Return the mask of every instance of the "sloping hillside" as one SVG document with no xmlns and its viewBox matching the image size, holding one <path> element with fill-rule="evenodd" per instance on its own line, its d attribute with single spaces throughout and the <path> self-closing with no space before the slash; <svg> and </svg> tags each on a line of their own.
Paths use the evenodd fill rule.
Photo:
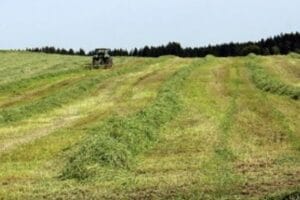
<svg viewBox="0 0 300 200">
<path fill-rule="evenodd" d="M 260 199 L 264 198 L 281 199 L 287 195 L 300 197 L 300 113 L 299 89 L 300 59 L 298 55 L 260 57 L 252 55 L 242 58 L 215 58 L 211 56 L 204 58 L 186 59 L 170 56 L 151 58 L 117 57 L 111 70 L 89 70 L 90 57 L 65 56 L 20 52 L 2 52 L 0 54 L 0 199 L 251 199 Z"/>
</svg>

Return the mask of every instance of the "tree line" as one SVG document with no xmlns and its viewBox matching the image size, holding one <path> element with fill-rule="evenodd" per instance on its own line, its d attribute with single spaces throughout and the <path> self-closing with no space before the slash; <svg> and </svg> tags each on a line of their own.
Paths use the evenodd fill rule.
<svg viewBox="0 0 300 200">
<path fill-rule="evenodd" d="M 74 51 L 71 47 L 70 49 L 60 48 L 51 47 L 45 46 L 47 47 L 35 48 L 26 48 L 26 51 L 33 52 L 40 52 L 52 54 L 56 54 L 69 55 L 76 55 L 85 56 L 86 54 L 86 53 L 81 47 L 78 51 Z"/>
<path fill-rule="evenodd" d="M 109 52 L 113 56 L 126 56 L 149 57 L 157 57 L 167 55 L 173 55 L 181 57 L 204 57 L 207 55 L 212 55 L 220 57 L 237 56 L 244 56 L 249 54 L 254 53 L 258 55 L 276 55 L 280 54 L 284 55 L 291 52 L 295 52 L 300 53 L 300 32 L 283 34 L 282 34 L 255 42 L 233 43 L 234 42 L 217 45 L 211 45 L 203 47 L 191 47 L 183 48 L 180 43 L 175 42 L 171 42 L 166 45 L 156 46 L 146 46 L 142 48 L 135 48 L 129 51 L 126 49 L 114 49 Z M 53 47 L 44 47 L 40 48 L 25 49 L 28 51 L 35 52 L 53 53 L 68 55 L 79 55 L 83 56 L 85 55 L 90 56 L 94 54 L 94 50 L 86 53 L 82 48 L 75 52 L 73 49 L 66 50 Z"/>
</svg>

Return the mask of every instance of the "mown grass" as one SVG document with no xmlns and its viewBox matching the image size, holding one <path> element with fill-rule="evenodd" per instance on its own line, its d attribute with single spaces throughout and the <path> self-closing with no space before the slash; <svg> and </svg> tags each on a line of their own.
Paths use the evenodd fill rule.
<svg viewBox="0 0 300 200">
<path fill-rule="evenodd" d="M 161 84 L 165 80 L 176 70 L 182 67 L 180 63 L 185 61 L 176 57 L 165 62 L 155 62 L 153 65 L 145 67 L 142 71 L 138 71 L 111 78 L 106 80 L 97 87 L 97 91 L 86 97 L 80 102 L 72 103 L 61 108 L 54 112 L 46 113 L 37 117 L 28 124 L 29 127 L 28 134 L 33 136 L 32 140 L 24 144 L 15 144 L 16 148 L 13 148 L 1 155 L 0 164 L 1 171 L 0 175 L 1 183 L 6 184 L 0 191 L 0 196 L 10 189 L 17 191 L 27 191 L 25 192 L 16 192 L 9 197 L 31 199 L 38 198 L 49 192 L 49 185 L 51 185 L 52 191 L 56 190 L 63 191 L 61 187 L 73 183 L 58 181 L 54 178 L 57 174 L 60 167 L 65 162 L 62 153 L 70 148 L 82 139 L 86 135 L 87 127 L 92 126 L 99 125 L 105 117 L 109 116 L 113 113 L 124 116 L 137 111 L 154 99 Z M 49 130 L 42 130 L 42 128 L 49 129 L 49 125 L 43 123 L 48 120 L 48 115 L 57 119 L 64 118 L 62 121 L 69 121 L 73 122 L 49 131 L 49 134 L 41 138 L 34 138 L 33 132 L 39 135 L 39 130 L 43 132 Z M 18 131 L 17 128 L 9 128 L 18 132 L 18 138 L 11 137 L 12 142 L 27 135 L 26 130 L 21 129 Z M 32 176 L 36 183 L 28 181 L 22 177 Z M 21 128 L 28 125 L 21 122 L 17 124 Z M 83 111 L 77 111 L 77 106 Z M 29 183 L 24 185 L 22 181 Z M 39 197 L 31 197 L 35 194 Z M 23 166 L 24 162 L 29 165 Z M 2 143 L 6 140 L 4 136 Z"/>
<path fill-rule="evenodd" d="M 30 78 L 35 76 L 39 76 L 50 73 L 60 72 L 72 70 L 76 69 L 81 68 L 90 62 L 88 57 L 73 56 L 67 56 L 51 55 L 35 53 L 19 52 L 8 52 L 0 54 L 1 63 L 0 70 L 0 85 L 5 85 L 14 84 L 14 82 L 19 81 Z"/>
<path fill-rule="evenodd" d="M 263 58 L 254 56 L 250 58 L 216 58 L 211 56 L 201 59 L 182 59 L 174 57 L 164 57 L 156 59 L 116 58 L 117 62 L 113 71 L 85 71 L 84 67 L 86 58 L 77 60 L 78 66 L 68 65 L 65 76 L 57 67 L 47 67 L 44 72 L 37 70 L 39 59 L 51 59 L 44 55 L 34 54 L 33 73 L 24 74 L 21 79 L 13 80 L 12 70 L 21 69 L 22 61 L 29 70 L 30 63 L 21 59 L 31 59 L 31 54 L 23 54 L 17 64 L 10 69 L 2 68 L 8 76 L 2 85 L 7 81 L 16 84 L 9 89 L 4 87 L 3 92 L 4 98 L 0 103 L 13 101 L 15 95 L 25 96 L 40 91 L 44 91 L 35 98 L 20 98 L 18 103 L 10 105 L 6 108 L 17 108 L 49 98 L 66 89 L 78 86 L 84 81 L 104 76 L 97 84 L 89 86 L 83 96 L 49 109 L 45 109 L 43 114 L 33 114 L 11 123 L 2 123 L 0 130 L 0 145 L 10 143 L 15 146 L 0 153 L 0 198 L 10 199 L 254 199 L 280 199 L 296 197 L 299 192 L 300 178 L 300 158 L 299 153 L 300 129 L 299 102 L 281 95 L 274 95 L 259 88 L 253 80 L 253 73 L 259 66 L 268 77 L 288 85 L 297 85 L 298 60 L 289 56 Z M 72 83 L 73 68 L 77 71 L 73 74 L 84 78 Z M 22 143 L 14 143 L 23 137 L 31 139 Z M 6 67 L 11 59 L 2 54 Z M 60 81 L 72 82 L 68 85 L 60 87 Z M 277 68 L 286 64 L 290 64 L 285 69 Z M 53 90 L 49 89 L 50 85 L 58 86 Z M 254 70 L 248 65 L 254 63 Z M 24 86 L 18 83 L 24 79 Z M 42 132 L 47 134 L 37 137 Z M 116 74 L 123 69 L 124 73 Z"/>
<path fill-rule="evenodd" d="M 129 168 L 134 157 L 135 156 L 143 152 L 151 146 L 153 142 L 157 140 L 159 129 L 166 123 L 174 118 L 180 109 L 180 103 L 176 93 L 176 91 L 185 80 L 190 71 L 190 68 L 184 68 L 178 72 L 164 84 L 165 85 L 161 88 L 155 101 L 151 106 L 133 116 L 124 118 L 114 117 L 107 120 L 104 124 L 99 127 L 96 127 L 90 130 L 91 136 L 88 140 L 83 143 L 70 159 L 70 161 L 63 172 L 62 178 L 69 178 L 84 179 L 91 175 L 92 167 L 95 163 L 104 166 L 127 168 Z"/>
<path fill-rule="evenodd" d="M 13 129 L 9 123 L 0 128 L 1 136 L 0 134 L 1 143 L 0 151 L 2 149 L 12 148 L 18 143 L 26 143 L 30 140 L 39 138 L 49 134 L 54 131 L 63 127 L 71 125 L 78 120 L 86 116 L 87 118 L 85 123 L 89 123 L 93 120 L 97 124 L 97 117 L 103 115 L 102 111 L 117 104 L 121 111 L 130 113 L 130 109 L 125 106 L 129 106 L 133 110 L 142 105 L 141 103 L 148 100 L 157 93 L 153 92 L 149 92 L 151 87 L 147 82 L 148 77 L 150 78 L 157 75 L 152 73 L 156 71 L 159 79 L 155 80 L 151 85 L 158 85 L 163 78 L 160 75 L 167 74 L 177 67 L 176 66 L 166 71 L 165 66 L 169 66 L 175 61 L 162 59 L 152 65 L 148 65 L 144 70 L 140 71 L 139 70 L 135 71 L 115 77 L 112 77 L 99 84 L 88 96 L 82 97 L 80 101 L 73 101 L 58 108 L 44 113 L 40 113 L 25 120 L 13 123 Z M 138 96 L 136 93 L 140 90 L 139 84 L 147 85 L 147 90 L 140 91 Z M 132 101 L 121 101 L 122 97 L 126 96 L 130 97 L 134 94 Z M 139 76 L 144 76 L 148 75 L 141 80 L 137 80 L 133 83 L 130 82 Z M 48 95 L 52 95 L 51 91 Z M 99 73 L 99 70 L 94 72 Z"/>
<path fill-rule="evenodd" d="M 298 87 L 300 86 L 299 77 L 300 79 L 300 73 L 299 69 L 300 63 L 300 59 L 295 58 L 297 57 L 292 56 L 293 54 L 292 55 L 284 56 L 274 56 L 270 57 L 264 56 L 259 57 L 259 62 L 261 66 L 263 66 L 267 73 L 271 76 L 275 78 L 288 85 L 292 85 Z"/>
<path fill-rule="evenodd" d="M 154 61 L 150 59 L 148 61 L 144 62 L 139 66 L 136 62 L 134 66 L 121 67 L 109 73 L 105 72 L 100 73 L 93 77 L 79 81 L 75 84 L 63 89 L 58 91 L 52 95 L 42 98 L 24 105 L 22 105 L 10 108 L 5 108 L 0 110 L 0 124 L 4 124 L 17 121 L 31 117 L 37 114 L 52 110 L 58 108 L 75 100 L 78 100 L 91 93 L 92 90 L 104 80 L 112 77 L 119 76 L 123 74 L 131 72 L 135 70 L 140 70 L 144 67 L 154 63 Z"/>
<path fill-rule="evenodd" d="M 297 125 L 299 118 L 296 113 L 299 108 L 299 102 L 292 99 L 284 98 L 278 95 L 272 95 L 259 90 L 253 80 L 253 75 L 247 63 L 247 59 L 240 59 L 240 72 L 241 76 L 240 93 L 237 106 L 238 116 L 233 126 L 233 131 L 237 133 L 232 135 L 232 147 L 236 153 L 237 159 L 235 163 L 235 173 L 239 175 L 241 179 L 240 185 L 241 195 L 243 198 L 258 199 L 273 193 L 277 190 L 289 192 L 297 188 L 298 181 L 296 177 L 299 169 L 299 154 L 298 150 L 299 146 L 299 131 Z M 290 157 L 291 160 L 280 160 L 284 157 Z M 244 66 L 243 62 L 246 62 L 245 67 Z"/>
<path fill-rule="evenodd" d="M 203 59 L 195 61 L 196 66 L 189 77 L 184 83 L 178 94 L 182 102 L 182 108 L 176 117 L 161 130 L 160 136 L 158 142 L 147 152 L 143 155 L 138 155 L 136 160 L 138 161 L 137 166 L 117 172 L 110 170 L 106 175 L 105 171 L 99 175 L 98 180 L 104 182 L 102 187 L 108 184 L 110 188 L 107 193 L 101 194 L 102 193 L 87 192 L 87 195 L 96 196 L 106 199 L 165 199 L 216 199 L 233 193 L 236 179 L 231 168 L 231 158 L 221 152 L 219 146 L 222 145 L 222 149 L 231 150 L 227 143 L 231 136 L 230 128 L 232 123 L 228 118 L 232 118 L 229 114 L 224 116 L 222 113 L 229 109 L 231 96 L 224 95 L 217 95 L 220 100 L 216 101 L 216 94 L 210 92 L 210 84 L 218 81 L 217 87 L 226 87 L 233 84 L 227 74 L 223 79 L 223 67 L 219 64 L 229 63 L 224 60 L 219 62 L 215 59 L 211 58 L 209 60 Z M 217 69 L 218 74 L 220 69 L 220 74 L 215 77 L 211 77 L 212 70 Z M 221 107 L 216 102 L 222 102 Z M 226 131 L 222 128 L 226 125 Z M 93 180 L 91 184 L 97 184 Z"/>
<path fill-rule="evenodd" d="M 39 84 L 40 85 L 48 84 L 69 76 L 77 74 L 84 73 L 86 70 L 82 68 L 78 68 L 80 69 L 73 69 L 65 71 L 53 72 L 52 73 L 39 75 L 31 78 L 25 79 L 20 80 L 12 83 L 8 83 L 0 85 L 0 93 L 1 95 L 8 94 L 20 94 L 25 91 L 33 88 L 37 88 Z M 67 67 L 63 65 L 62 65 L 62 67 Z"/>
<path fill-rule="evenodd" d="M 252 77 L 254 82 L 257 87 L 264 91 L 273 93 L 275 94 L 287 96 L 293 99 L 298 100 L 300 96 L 300 88 L 296 86 L 286 84 L 279 80 L 268 74 L 264 68 L 259 64 L 259 62 L 258 58 L 252 56 L 250 59 L 252 60 L 247 63 L 248 68 L 250 69 L 252 73 Z"/>
<path fill-rule="evenodd" d="M 280 191 L 285 194 L 297 190 L 299 169 L 299 153 L 293 141 L 299 141 L 289 135 L 299 136 L 299 129 L 294 127 L 300 119 L 296 115 L 298 102 L 275 96 L 271 96 L 253 87 L 247 66 L 243 66 L 246 59 L 232 59 L 216 60 L 206 66 L 199 67 L 184 85 L 184 92 L 181 97 L 184 101 L 183 110 L 162 133 L 163 137 L 152 150 L 140 157 L 141 162 L 130 177 L 134 182 L 125 182 L 126 187 L 116 189 L 105 197 L 115 199 L 122 198 L 133 199 L 260 199 Z M 279 105 L 284 106 L 282 114 Z M 296 116 L 293 120 L 292 116 Z"/>
</svg>

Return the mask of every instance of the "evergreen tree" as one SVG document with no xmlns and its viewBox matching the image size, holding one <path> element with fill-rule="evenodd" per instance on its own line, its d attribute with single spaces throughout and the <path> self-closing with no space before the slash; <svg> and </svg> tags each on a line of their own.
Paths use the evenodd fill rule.
<svg viewBox="0 0 300 200">
<path fill-rule="evenodd" d="M 273 55 L 277 55 L 281 53 L 279 47 L 275 45 L 275 47 L 274 45 L 271 49 L 271 51 Z"/>
<path fill-rule="evenodd" d="M 68 52 L 68 55 L 74 55 L 74 50 L 70 48 Z"/>
<path fill-rule="evenodd" d="M 114 49 L 110 52 L 112 56 L 135 56 L 154 57 L 158 57 L 164 55 L 173 55 L 183 57 L 204 57 L 210 54 L 212 55 L 225 57 L 228 56 L 244 56 L 250 53 L 254 53 L 259 55 L 282 54 L 287 54 L 290 52 L 300 52 L 300 33 L 296 32 L 296 33 L 283 34 L 265 39 L 263 39 L 257 42 L 234 43 L 215 45 L 214 46 L 210 45 L 205 47 L 198 47 L 190 48 L 192 47 L 182 48 L 180 43 L 174 42 L 170 42 L 166 45 L 156 46 L 158 47 L 150 46 L 152 47 L 146 46 L 140 49 L 135 48 L 129 52 L 125 49 Z M 35 52 L 54 53 L 68 55 L 75 55 L 74 50 L 68 50 L 51 47 L 45 46 L 47 47 L 27 49 L 25 50 Z M 85 51 L 82 49 L 75 53 L 78 55 L 86 55 Z M 94 55 L 94 51 L 90 51 L 87 55 Z"/>
<path fill-rule="evenodd" d="M 85 51 L 81 48 L 80 47 L 78 54 L 78 55 L 83 56 L 85 55 Z"/>
</svg>

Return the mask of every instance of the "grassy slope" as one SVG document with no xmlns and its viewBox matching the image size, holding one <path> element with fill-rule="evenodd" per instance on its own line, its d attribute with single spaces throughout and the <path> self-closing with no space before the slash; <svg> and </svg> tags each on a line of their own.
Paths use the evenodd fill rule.
<svg viewBox="0 0 300 200">
<path fill-rule="evenodd" d="M 293 54 L 286 56 L 281 56 L 265 57 L 263 58 L 264 62 L 264 65 L 268 71 L 273 76 L 277 77 L 288 84 L 299 86 L 300 73 L 298 67 L 300 64 L 300 57 L 293 57 Z"/>
<path fill-rule="evenodd" d="M 293 56 L 246 58 L 226 58 L 182 59 L 174 57 L 163 57 L 155 59 L 143 58 L 115 58 L 115 67 L 111 70 L 88 71 L 84 68 L 90 62 L 88 58 L 12 52 L 0 52 L 0 59 L 0 114 L 2 118 L 0 124 L 0 197 L 33 199 L 50 198 L 68 198 L 90 199 L 94 198 L 163 199 L 169 198 L 184 199 L 259 199 L 264 197 L 281 195 L 300 190 L 300 132 L 299 101 L 285 96 L 263 92 L 253 80 L 253 71 L 249 66 L 249 59 L 257 66 L 262 67 L 268 76 L 294 87 L 299 87 L 299 59 Z M 72 172 L 62 179 L 61 175 L 67 169 Z M 75 158 L 81 165 L 70 165 Z M 83 174 L 84 179 L 78 180 L 71 177 L 82 178 Z"/>
<path fill-rule="evenodd" d="M 253 81 L 258 88 L 267 92 L 280 95 L 284 95 L 296 100 L 300 99 L 300 88 L 297 82 L 298 77 L 297 76 L 297 67 L 299 63 L 297 63 L 298 59 L 296 58 L 293 65 L 286 64 L 289 60 L 287 56 L 286 62 L 281 62 L 279 68 L 276 63 L 281 57 L 274 57 L 270 63 L 270 59 L 263 58 L 261 57 L 249 56 L 247 64 L 248 67 L 251 71 Z M 268 67 L 262 67 L 266 65 Z"/>
</svg>

